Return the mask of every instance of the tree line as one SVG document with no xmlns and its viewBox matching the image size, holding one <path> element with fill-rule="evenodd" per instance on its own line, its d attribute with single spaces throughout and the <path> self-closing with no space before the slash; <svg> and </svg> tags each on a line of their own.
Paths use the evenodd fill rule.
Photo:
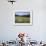
<svg viewBox="0 0 46 46">
<path fill-rule="evenodd" d="M 30 14 L 26 15 L 22 15 L 22 17 L 30 17 Z M 19 15 L 14 15 L 17 16 L 21 16 Z"/>
</svg>

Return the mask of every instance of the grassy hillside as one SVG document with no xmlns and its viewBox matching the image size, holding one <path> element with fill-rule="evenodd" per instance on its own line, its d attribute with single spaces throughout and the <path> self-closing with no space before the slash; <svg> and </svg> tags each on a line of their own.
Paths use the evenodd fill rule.
<svg viewBox="0 0 46 46">
<path fill-rule="evenodd" d="M 30 23 L 30 17 L 28 17 L 16 16 L 15 19 L 15 23 Z"/>
</svg>

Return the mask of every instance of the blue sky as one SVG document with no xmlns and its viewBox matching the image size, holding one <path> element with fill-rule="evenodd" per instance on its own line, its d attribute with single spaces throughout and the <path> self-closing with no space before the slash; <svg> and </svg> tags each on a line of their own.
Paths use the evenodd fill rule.
<svg viewBox="0 0 46 46">
<path fill-rule="evenodd" d="M 29 12 L 16 12 L 16 15 L 22 16 L 23 15 L 27 15 L 31 13 Z"/>
</svg>

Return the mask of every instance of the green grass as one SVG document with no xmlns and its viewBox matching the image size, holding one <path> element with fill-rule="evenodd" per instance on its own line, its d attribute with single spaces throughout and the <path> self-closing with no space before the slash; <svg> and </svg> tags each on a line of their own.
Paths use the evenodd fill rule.
<svg viewBox="0 0 46 46">
<path fill-rule="evenodd" d="M 30 17 L 28 17 L 16 16 L 15 19 L 15 23 L 30 23 Z"/>
</svg>

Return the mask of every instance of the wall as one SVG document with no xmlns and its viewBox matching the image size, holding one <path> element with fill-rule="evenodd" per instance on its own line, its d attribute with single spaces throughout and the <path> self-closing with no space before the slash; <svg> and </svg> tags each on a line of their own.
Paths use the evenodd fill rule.
<svg viewBox="0 0 46 46">
<path fill-rule="evenodd" d="M 43 40 L 43 41 L 46 40 L 46 35 L 45 37 L 46 33 L 46 20 L 45 22 L 46 18 L 46 1 L 44 0 L 17 0 L 13 5 L 9 2 L 6 0 L 0 0 L 0 40 L 8 40 L 15 39 L 17 36 L 18 32 L 25 32 L 31 35 L 30 37 L 33 39 L 38 41 Z M 18 10 L 26 10 L 24 9 L 29 10 L 33 10 L 33 25 L 31 26 L 16 26 L 12 23 L 14 23 L 14 19 L 15 11 Z"/>
</svg>

